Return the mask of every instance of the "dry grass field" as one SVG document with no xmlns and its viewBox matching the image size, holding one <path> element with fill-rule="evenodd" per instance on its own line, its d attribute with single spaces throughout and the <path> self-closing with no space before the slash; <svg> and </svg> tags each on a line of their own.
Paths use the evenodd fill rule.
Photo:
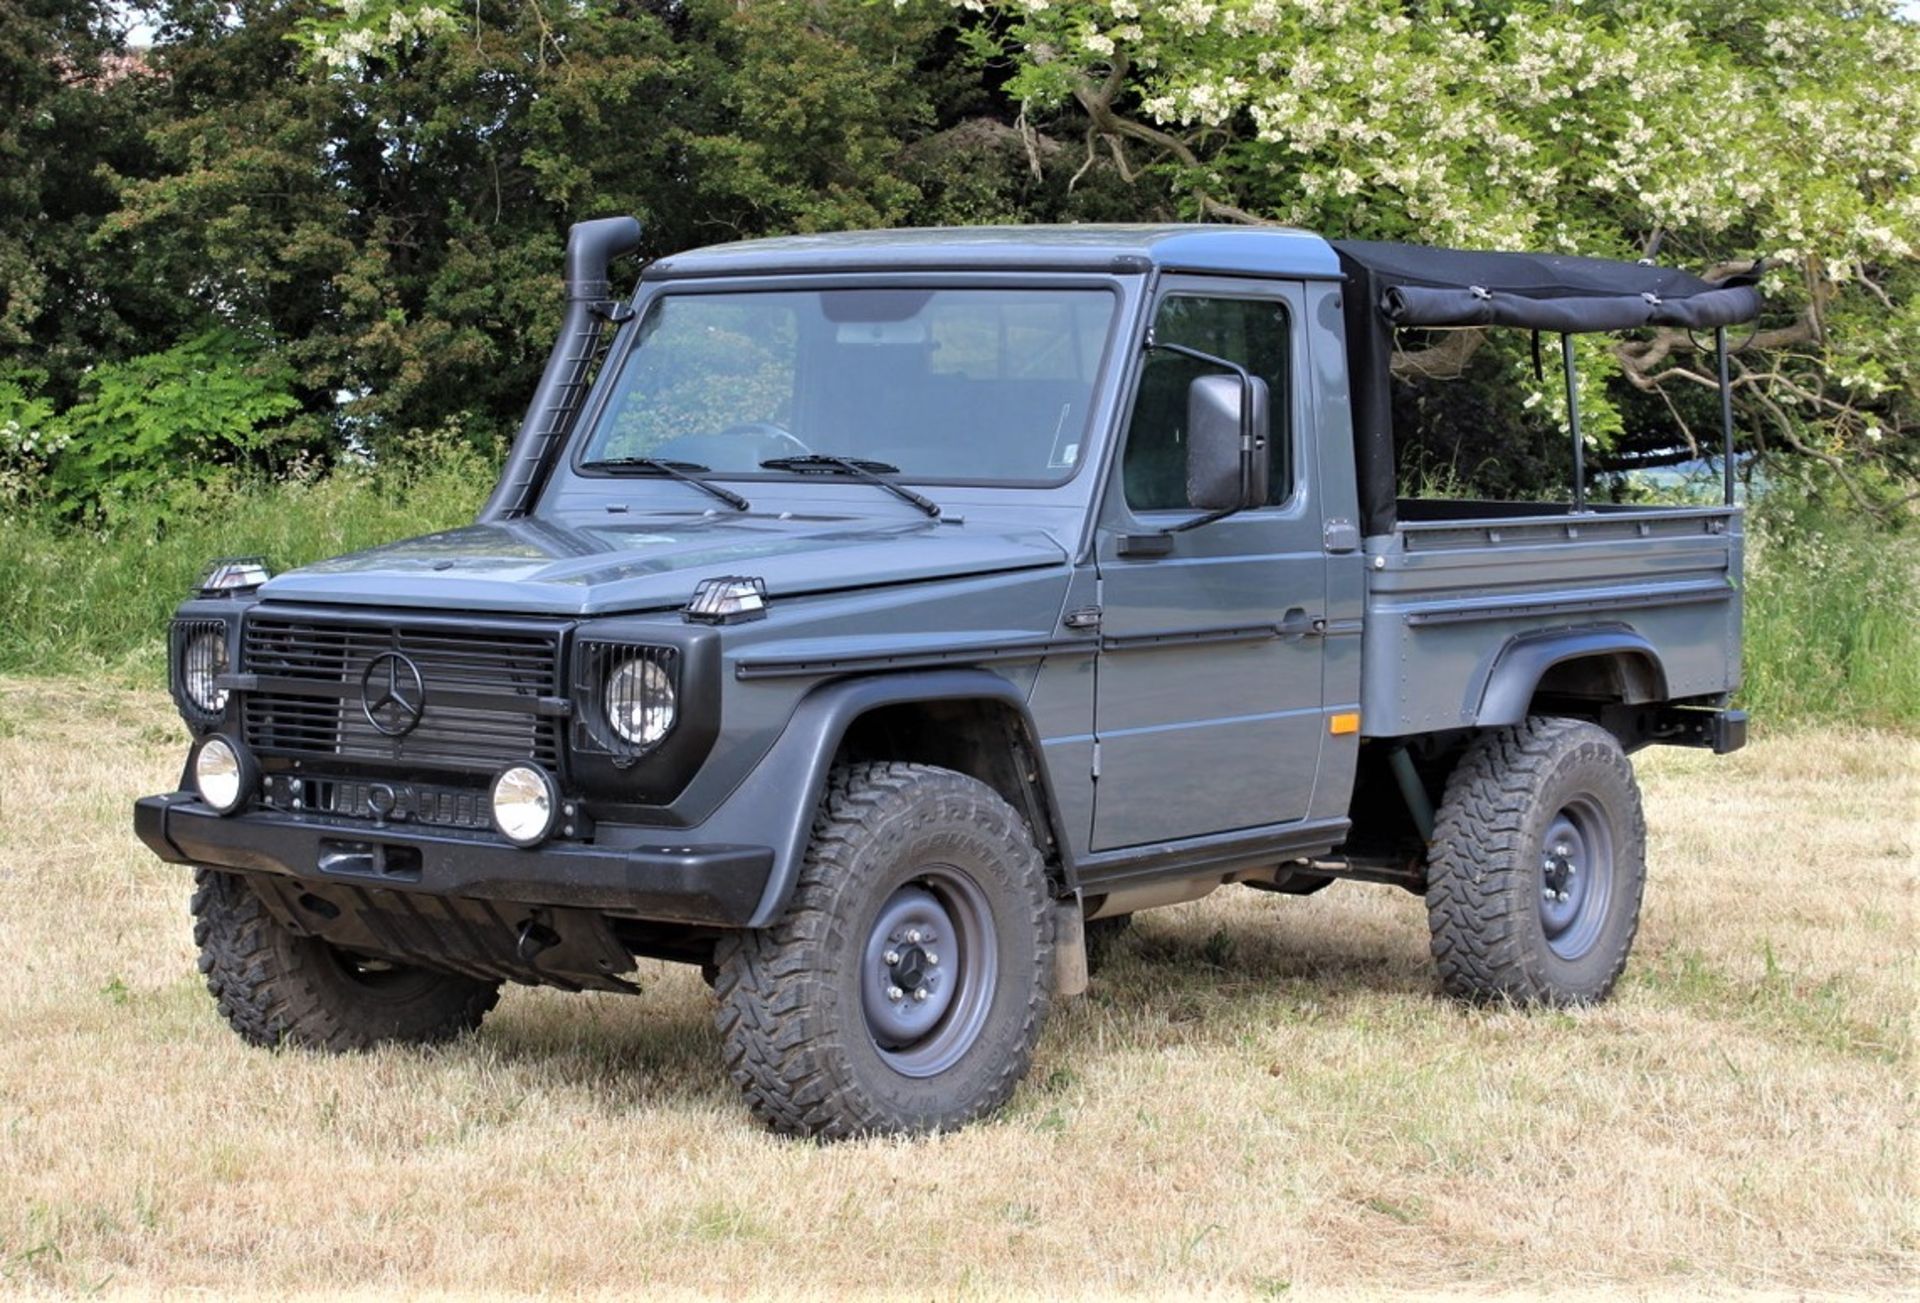
<svg viewBox="0 0 1920 1303">
<path fill-rule="evenodd" d="M 971 1296 L 1139 1293 L 1275 1295 L 1390 1291 L 1911 1293 L 1919 1278 L 1913 1033 L 1920 974 L 1915 908 L 1920 743 L 1888 734 L 1770 737 L 1726 762 L 1686 751 L 1642 754 L 1654 863 L 1639 948 L 1613 1004 L 1568 1016 L 1461 1010 L 1431 995 L 1420 904 L 1397 889 L 1343 884 L 1304 901 L 1236 889 L 1144 920 L 1085 998 L 1055 1015 L 1030 1081 L 1001 1120 L 937 1140 L 819 1146 L 775 1140 L 753 1127 L 720 1073 L 704 988 L 693 971 L 650 966 L 640 999 L 511 990 L 478 1036 L 443 1050 L 338 1058 L 248 1050 L 219 1023 L 192 967 L 184 874 L 148 858 L 129 833 L 129 801 L 177 776 L 184 736 L 163 696 L 36 680 L 0 684 L 0 1026 L 0 1291 L 371 1292 Z"/>
</svg>

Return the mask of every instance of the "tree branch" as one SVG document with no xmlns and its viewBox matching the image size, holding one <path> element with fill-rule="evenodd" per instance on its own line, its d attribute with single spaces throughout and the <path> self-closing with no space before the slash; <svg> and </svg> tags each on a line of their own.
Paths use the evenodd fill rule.
<svg viewBox="0 0 1920 1303">
<path fill-rule="evenodd" d="M 1114 108 L 1114 100 L 1123 88 L 1130 65 L 1123 53 L 1115 55 L 1106 77 L 1096 85 L 1088 76 L 1076 77 L 1075 98 L 1092 123 L 1095 131 L 1107 138 L 1123 177 L 1131 184 L 1134 174 L 1127 165 L 1119 141 L 1131 138 L 1170 155 L 1186 168 L 1198 170 L 1204 166 L 1191 144 L 1179 136 L 1119 114 Z M 1202 187 L 1195 186 L 1194 196 L 1202 217 L 1211 217 L 1248 225 L 1274 225 L 1271 221 L 1230 203 L 1215 198 Z"/>
</svg>

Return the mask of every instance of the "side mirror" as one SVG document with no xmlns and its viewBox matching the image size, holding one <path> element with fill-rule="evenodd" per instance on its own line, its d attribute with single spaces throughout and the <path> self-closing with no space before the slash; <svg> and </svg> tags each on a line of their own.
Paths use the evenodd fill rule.
<svg viewBox="0 0 1920 1303">
<path fill-rule="evenodd" d="M 1239 376 L 1214 374 L 1198 377 L 1189 386 L 1187 404 L 1187 492 L 1190 505 L 1200 510 L 1224 512 L 1266 504 L 1270 451 L 1268 387 L 1265 381 L 1253 377 L 1251 422 L 1243 422 L 1242 403 L 1245 390 Z M 1251 448 L 1243 442 L 1250 426 Z"/>
</svg>

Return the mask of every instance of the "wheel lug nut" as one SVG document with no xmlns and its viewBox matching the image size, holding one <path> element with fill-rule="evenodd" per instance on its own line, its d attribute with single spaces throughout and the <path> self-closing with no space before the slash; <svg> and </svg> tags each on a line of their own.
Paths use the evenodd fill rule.
<svg viewBox="0 0 1920 1303">
<path fill-rule="evenodd" d="M 906 935 L 906 941 L 910 944 L 918 944 L 922 939 L 922 933 L 917 929 L 910 929 Z"/>
<path fill-rule="evenodd" d="M 887 997 L 890 1001 L 897 1002 L 904 998 L 905 993 L 899 986 L 889 986 L 887 989 Z"/>
<path fill-rule="evenodd" d="M 883 954 L 883 962 L 890 967 L 900 962 L 900 954 L 896 951 L 890 949 Z"/>
<path fill-rule="evenodd" d="M 928 966 L 932 967 L 938 965 L 939 961 L 938 955 L 933 952 L 929 951 L 925 953 L 925 959 Z"/>
<path fill-rule="evenodd" d="M 913 991 L 913 999 L 917 1002 L 924 1002 L 929 998 L 930 992 L 927 987 L 922 986 Z"/>
</svg>

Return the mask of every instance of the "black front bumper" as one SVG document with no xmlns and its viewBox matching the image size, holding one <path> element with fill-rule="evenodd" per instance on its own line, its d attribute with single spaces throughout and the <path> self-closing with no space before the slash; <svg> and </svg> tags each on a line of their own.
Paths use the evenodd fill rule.
<svg viewBox="0 0 1920 1303">
<path fill-rule="evenodd" d="M 188 792 L 142 798 L 135 805 L 135 833 L 162 861 L 274 874 L 305 881 L 516 904 L 602 911 L 657 921 L 726 927 L 744 926 L 759 905 L 772 869 L 773 853 L 768 847 L 739 845 L 610 847 L 556 842 L 526 850 L 484 837 L 375 826 L 267 811 L 221 816 Z"/>
</svg>

